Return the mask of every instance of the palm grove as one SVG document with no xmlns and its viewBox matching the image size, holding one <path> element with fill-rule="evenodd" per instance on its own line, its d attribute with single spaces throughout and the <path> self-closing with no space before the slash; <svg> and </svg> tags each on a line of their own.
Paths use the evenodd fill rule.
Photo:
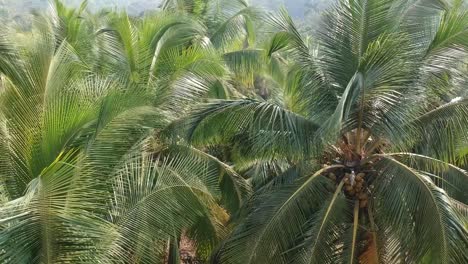
<svg viewBox="0 0 468 264">
<path fill-rule="evenodd" d="M 270 15 L 240 0 L 166 0 L 159 10 L 138 18 L 116 11 L 87 12 L 86 3 L 75 9 L 57 1 L 52 2 L 48 14 L 36 15 L 30 31 L 18 31 L 13 27 L 3 28 L 0 40 L 0 261 L 6 263 L 179 263 L 179 240 L 192 240 L 199 260 L 215 263 L 468 263 L 468 172 L 468 107 L 467 90 L 468 12 L 462 1 L 424 0 L 340 0 L 323 14 L 314 32 L 301 32 L 284 9 Z"/>
</svg>

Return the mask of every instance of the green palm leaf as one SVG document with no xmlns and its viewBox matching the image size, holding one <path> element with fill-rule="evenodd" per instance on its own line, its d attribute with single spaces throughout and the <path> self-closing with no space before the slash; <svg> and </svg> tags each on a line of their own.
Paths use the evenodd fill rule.
<svg viewBox="0 0 468 264">
<path fill-rule="evenodd" d="M 403 248 L 414 248 L 412 252 L 397 252 L 401 257 L 405 255 L 408 261 L 420 261 L 426 255 L 430 254 L 432 259 L 444 263 L 465 261 L 467 257 L 463 249 L 466 245 L 466 229 L 456 214 L 446 193 L 435 185 L 427 176 L 386 155 L 381 155 L 382 159 L 379 163 L 381 177 L 376 179 L 376 212 L 383 215 L 379 220 L 377 216 L 376 221 L 382 225 L 392 227 L 394 234 L 399 237 Z M 411 223 L 426 223 L 424 224 L 411 225 Z M 427 215 L 433 216 L 429 222 Z M 405 182 L 399 179 L 405 177 Z"/>
</svg>

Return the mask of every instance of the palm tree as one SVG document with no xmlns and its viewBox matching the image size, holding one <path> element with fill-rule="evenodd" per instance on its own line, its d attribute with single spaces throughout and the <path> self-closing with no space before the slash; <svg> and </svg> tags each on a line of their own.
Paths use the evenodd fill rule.
<svg viewBox="0 0 468 264">
<path fill-rule="evenodd" d="M 162 133 L 170 122 L 184 113 L 188 105 L 204 97 L 212 83 L 223 76 L 225 70 L 219 58 L 210 48 L 203 45 L 204 29 L 197 21 L 190 18 L 162 12 L 146 18 L 130 18 L 124 13 L 110 13 L 97 21 L 84 18 L 83 7 L 78 10 L 66 8 L 57 1 L 50 19 L 38 18 L 31 31 L 12 36 L 3 37 L 0 44 L 0 70 L 2 74 L 0 100 L 0 180 L 0 259 L 2 263 L 150 263 L 163 260 L 169 244 L 174 244 L 183 232 L 194 239 L 209 252 L 223 238 L 226 231 L 224 225 L 228 213 L 236 212 L 250 188 L 239 175 L 214 157 L 185 144 L 166 141 Z M 90 37 L 85 37 L 88 32 L 97 32 Z"/>
<path fill-rule="evenodd" d="M 310 44 L 301 34 L 285 11 L 269 19 L 269 24 L 277 30 L 271 38 L 270 47 L 259 52 L 266 58 L 273 56 L 294 63 L 280 67 L 286 71 L 282 91 L 268 100 L 248 99 L 216 100 L 203 105 L 186 121 L 186 137 L 196 146 L 231 145 L 230 156 L 225 160 L 247 170 L 263 165 L 251 174 L 256 192 L 244 207 L 243 212 L 232 219 L 235 229 L 213 258 L 218 263 L 468 263 L 467 199 L 468 173 L 455 165 L 465 166 L 468 129 L 468 100 L 457 92 L 464 89 L 468 41 L 468 12 L 459 1 L 425 0 L 421 1 L 383 0 L 340 0 L 335 7 L 324 14 L 321 24 Z M 267 175 L 266 179 L 258 181 L 258 177 Z"/>
</svg>

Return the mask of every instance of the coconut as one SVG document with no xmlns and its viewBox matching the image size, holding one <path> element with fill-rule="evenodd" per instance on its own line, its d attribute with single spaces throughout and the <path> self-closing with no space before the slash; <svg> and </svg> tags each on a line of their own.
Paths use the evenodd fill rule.
<svg viewBox="0 0 468 264">
<path fill-rule="evenodd" d="M 328 176 L 330 179 L 335 180 L 336 180 L 337 177 L 336 176 L 334 173 L 329 173 Z"/>
<path fill-rule="evenodd" d="M 368 195 L 366 193 L 363 193 L 359 194 L 358 198 L 361 200 L 367 200 L 368 199 Z"/>
<path fill-rule="evenodd" d="M 349 185 L 345 187 L 345 190 L 349 192 L 353 190 L 353 187 Z"/>
</svg>

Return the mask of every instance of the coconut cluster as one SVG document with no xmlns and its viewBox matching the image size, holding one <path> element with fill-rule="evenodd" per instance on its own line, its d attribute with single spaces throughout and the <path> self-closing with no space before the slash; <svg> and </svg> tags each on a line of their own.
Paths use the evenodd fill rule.
<svg viewBox="0 0 468 264">
<path fill-rule="evenodd" d="M 368 196 L 367 192 L 368 188 L 367 184 L 365 180 L 366 174 L 362 172 L 355 175 L 354 173 L 344 173 L 344 175 L 338 176 L 335 173 L 331 172 L 327 176 L 332 180 L 337 182 L 342 180 L 344 183 L 344 191 L 347 197 L 354 199 L 359 199 L 360 208 L 365 208 L 368 204 Z"/>
</svg>

